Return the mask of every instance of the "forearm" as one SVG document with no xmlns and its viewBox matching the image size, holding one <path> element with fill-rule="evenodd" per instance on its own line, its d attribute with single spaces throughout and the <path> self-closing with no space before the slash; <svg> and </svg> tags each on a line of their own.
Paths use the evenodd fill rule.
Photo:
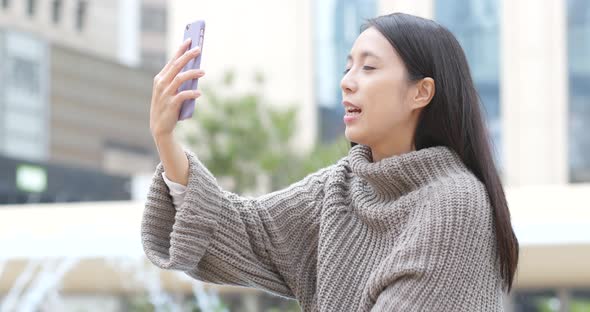
<svg viewBox="0 0 590 312">
<path fill-rule="evenodd" d="M 182 147 L 174 138 L 172 134 L 169 135 L 153 137 L 158 150 L 159 156 L 167 176 L 169 180 L 186 186 L 188 183 L 188 175 L 189 165 L 187 157 Z"/>
<path fill-rule="evenodd" d="M 180 270 L 199 280 L 211 283 L 262 288 L 289 298 L 300 292 L 297 287 L 301 284 L 308 285 L 307 277 L 301 278 L 299 272 L 304 268 L 315 271 L 315 253 L 313 244 L 300 244 L 301 241 L 317 241 L 319 227 L 316 218 L 320 213 L 324 195 L 324 185 L 334 167 L 325 168 L 282 190 L 257 197 L 244 197 L 222 190 L 217 183 L 215 178 L 191 151 L 183 149 L 190 165 L 189 177 L 184 204 L 178 208 L 174 206 L 161 174 L 165 171 L 164 162 L 158 166 L 148 193 L 142 224 L 142 242 L 148 259 L 160 268 Z M 165 148 L 167 140 L 159 139 L 159 149 L 171 151 L 171 147 Z M 229 258 L 222 256 L 229 254 L 236 256 Z"/>
</svg>

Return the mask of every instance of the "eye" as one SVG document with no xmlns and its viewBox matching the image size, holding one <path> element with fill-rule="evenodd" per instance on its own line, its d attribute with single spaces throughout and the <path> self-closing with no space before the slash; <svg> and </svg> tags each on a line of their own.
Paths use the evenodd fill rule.
<svg viewBox="0 0 590 312">
<path fill-rule="evenodd" d="M 372 70 L 376 69 L 376 68 L 369 66 L 363 66 L 363 69 L 366 70 Z M 343 72 L 344 75 L 347 74 L 350 69 L 345 69 Z"/>
</svg>

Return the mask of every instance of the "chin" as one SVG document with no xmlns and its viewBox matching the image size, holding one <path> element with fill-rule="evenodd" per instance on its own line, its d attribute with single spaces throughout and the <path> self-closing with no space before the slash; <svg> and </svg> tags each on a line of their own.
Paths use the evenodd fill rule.
<svg viewBox="0 0 590 312">
<path fill-rule="evenodd" d="M 345 130 L 345 136 L 348 141 L 357 143 L 358 144 L 365 145 L 364 141 L 361 135 L 356 131 L 352 129 L 347 127 Z"/>
</svg>

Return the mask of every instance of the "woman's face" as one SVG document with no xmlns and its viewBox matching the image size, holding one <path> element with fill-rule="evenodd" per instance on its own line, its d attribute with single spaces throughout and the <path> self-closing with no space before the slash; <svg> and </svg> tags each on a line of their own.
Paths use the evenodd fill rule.
<svg viewBox="0 0 590 312">
<path fill-rule="evenodd" d="M 370 27 L 361 33 L 356 40 L 350 52 L 346 67 L 347 71 L 341 81 L 341 86 L 345 111 L 344 121 L 346 125 L 345 136 L 350 141 L 374 147 L 382 145 L 405 144 L 413 137 L 414 128 L 412 111 L 416 108 L 410 104 L 413 84 L 408 80 L 404 63 L 387 39 L 374 27 Z M 347 101 L 361 109 L 360 113 L 349 113 Z"/>
</svg>

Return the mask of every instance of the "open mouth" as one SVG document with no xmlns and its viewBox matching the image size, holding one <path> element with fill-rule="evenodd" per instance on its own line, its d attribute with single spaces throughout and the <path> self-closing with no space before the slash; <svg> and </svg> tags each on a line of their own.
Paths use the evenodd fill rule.
<svg viewBox="0 0 590 312">
<path fill-rule="evenodd" d="M 348 107 L 346 110 L 346 115 L 353 116 L 360 115 L 362 111 L 360 108 L 358 108 Z"/>
</svg>

